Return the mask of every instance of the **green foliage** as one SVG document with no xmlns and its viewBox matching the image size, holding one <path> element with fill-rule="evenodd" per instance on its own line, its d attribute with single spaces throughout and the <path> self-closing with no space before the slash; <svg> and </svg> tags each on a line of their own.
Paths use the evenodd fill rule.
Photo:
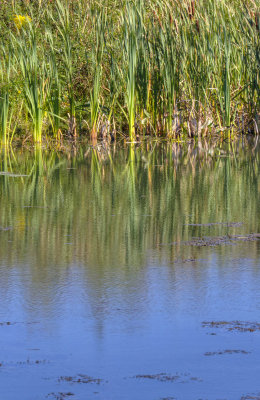
<svg viewBox="0 0 260 400">
<path fill-rule="evenodd" d="M 210 133 L 220 134 L 224 131 L 260 132 L 260 0 L 241 2 L 237 0 L 202 0 L 198 1 L 158 0 L 146 2 L 142 0 L 103 1 L 101 6 L 97 0 L 82 0 L 10 1 L 2 0 L 0 7 L 0 27 L 3 39 L 0 49 L 0 141 L 5 142 L 24 133 L 29 133 L 36 143 L 50 136 L 58 138 L 67 133 L 75 138 L 78 126 L 79 134 L 90 136 L 94 141 L 100 136 L 109 136 L 113 120 L 113 129 L 128 135 L 133 142 L 140 133 L 172 138 L 180 135 L 199 136 Z"/>
</svg>

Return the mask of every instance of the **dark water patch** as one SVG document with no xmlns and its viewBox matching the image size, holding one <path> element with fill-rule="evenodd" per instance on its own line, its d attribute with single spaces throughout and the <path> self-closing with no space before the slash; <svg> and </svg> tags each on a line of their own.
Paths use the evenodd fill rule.
<svg viewBox="0 0 260 400">
<path fill-rule="evenodd" d="M 229 349 L 225 350 L 212 352 L 207 352 L 203 354 L 206 356 L 213 356 L 217 355 L 234 354 L 248 354 L 252 353 L 244 350 L 230 350 Z"/>
<path fill-rule="evenodd" d="M 41 349 L 37 348 L 30 348 L 26 350 L 30 351 L 38 351 Z"/>
<path fill-rule="evenodd" d="M 260 400 L 260 393 L 258 394 L 253 394 L 243 395 L 240 400 Z"/>
<path fill-rule="evenodd" d="M 75 376 L 62 376 L 58 378 L 58 382 L 66 382 L 74 384 L 77 383 L 83 384 L 81 383 L 88 384 L 96 384 L 98 385 L 104 382 L 104 380 L 99 378 L 94 378 L 90 376 L 83 374 L 79 374 Z"/>
<path fill-rule="evenodd" d="M 220 328 L 228 331 L 247 332 L 253 332 L 260 331 L 260 323 L 243 321 L 206 321 L 202 323 L 202 327 L 213 328 Z"/>
</svg>

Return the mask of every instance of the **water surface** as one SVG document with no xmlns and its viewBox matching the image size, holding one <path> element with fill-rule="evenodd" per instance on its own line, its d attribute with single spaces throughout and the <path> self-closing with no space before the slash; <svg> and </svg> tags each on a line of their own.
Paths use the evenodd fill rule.
<svg viewBox="0 0 260 400">
<path fill-rule="evenodd" d="M 8 400 L 68 399 L 83 400 L 171 400 L 232 400 L 260 398 L 260 238 L 260 180 L 259 173 L 260 151 L 257 141 L 244 140 L 230 144 L 143 144 L 133 149 L 126 147 L 77 148 L 51 152 L 43 149 L 6 151 L 1 154 L 0 197 L 0 382 L 1 398 Z"/>
</svg>

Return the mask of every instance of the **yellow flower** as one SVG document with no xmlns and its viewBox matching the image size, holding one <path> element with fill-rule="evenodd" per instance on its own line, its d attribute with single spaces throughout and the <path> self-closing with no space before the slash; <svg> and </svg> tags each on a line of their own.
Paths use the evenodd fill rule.
<svg viewBox="0 0 260 400">
<path fill-rule="evenodd" d="M 19 30 L 24 26 L 25 26 L 32 21 L 31 17 L 27 15 L 26 16 L 20 15 L 15 15 L 13 19 L 14 22 L 16 26 Z"/>
</svg>

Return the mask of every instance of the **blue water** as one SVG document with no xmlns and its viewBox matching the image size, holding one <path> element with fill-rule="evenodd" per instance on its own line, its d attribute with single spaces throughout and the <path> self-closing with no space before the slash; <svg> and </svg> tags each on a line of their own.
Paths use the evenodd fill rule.
<svg viewBox="0 0 260 400">
<path fill-rule="evenodd" d="M 72 162 L 63 154 L 54 162 L 54 173 L 46 178 L 46 173 L 36 173 L 27 179 L 3 177 L 0 192 L 1 208 L 0 229 L 0 380 L 1 400 L 41 400 L 45 399 L 110 400 L 240 400 L 260 398 L 260 327 L 244 331 L 237 328 L 242 321 L 247 329 L 254 323 L 260 323 L 260 240 L 256 237 L 251 241 L 246 240 L 249 234 L 259 233 L 259 195 L 260 179 L 255 169 L 259 164 L 258 152 L 248 163 L 230 162 L 226 189 L 218 169 L 227 168 L 227 159 L 197 168 L 199 161 L 189 169 L 186 164 L 171 170 L 165 166 L 158 174 L 157 159 L 149 168 L 136 157 L 129 165 L 122 157 L 112 166 L 108 163 L 101 163 L 102 173 L 97 172 L 90 160 L 75 156 L 73 163 L 75 170 L 68 170 Z M 226 242 L 212 246 L 194 246 L 194 237 L 227 237 Z M 29 161 L 24 164 L 21 156 L 19 172 L 25 172 Z M 204 326 L 203 322 L 222 322 L 226 323 Z M 49 155 L 44 155 L 42 164 L 47 163 Z M 227 229 L 226 222 L 238 223 Z M 111 178 L 111 168 L 119 168 Z M 236 235 L 243 236 L 241 240 L 231 240 Z M 131 168 L 129 175 L 122 175 L 127 168 Z M 178 212 L 170 214 L 170 209 Z"/>
</svg>

